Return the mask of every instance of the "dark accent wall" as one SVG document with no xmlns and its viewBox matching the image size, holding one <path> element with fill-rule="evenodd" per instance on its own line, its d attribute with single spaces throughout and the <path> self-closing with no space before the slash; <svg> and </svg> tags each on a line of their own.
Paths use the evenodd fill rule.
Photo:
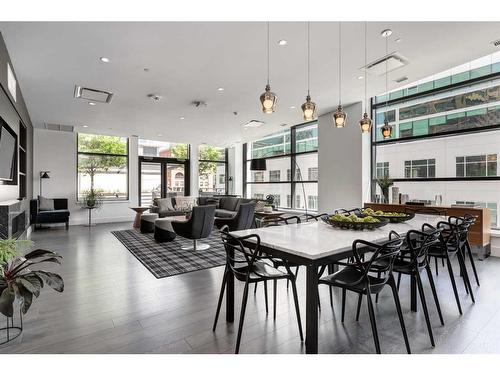
<svg viewBox="0 0 500 375">
<path fill-rule="evenodd" d="M 21 123 L 26 127 L 27 133 L 27 161 L 26 192 L 29 199 L 33 194 L 33 127 L 20 87 L 20 81 L 15 71 L 15 67 L 10 59 L 2 34 L 0 33 L 0 117 L 19 135 Z M 6 185 L 0 182 L 0 202 L 6 200 L 19 198 L 19 185 Z M 16 102 L 8 90 L 7 75 L 7 63 L 9 63 L 17 81 L 16 96 Z"/>
</svg>

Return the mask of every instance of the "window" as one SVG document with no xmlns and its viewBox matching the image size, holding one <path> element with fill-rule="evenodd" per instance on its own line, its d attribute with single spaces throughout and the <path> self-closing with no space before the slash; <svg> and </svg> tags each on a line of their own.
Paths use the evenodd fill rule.
<svg viewBox="0 0 500 375">
<path fill-rule="evenodd" d="M 269 181 L 272 182 L 279 182 L 280 180 L 280 170 L 272 170 L 270 171 L 269 172 Z"/>
<path fill-rule="evenodd" d="M 139 139 L 138 144 L 138 152 L 139 156 L 160 157 L 170 158 L 185 159 L 189 159 L 189 144 L 183 144 L 151 140 Z"/>
<path fill-rule="evenodd" d="M 198 157 L 199 161 L 198 165 L 199 183 L 199 195 L 222 195 L 226 194 L 226 180 L 227 170 L 226 149 L 214 146 L 206 145 L 200 145 L 198 151 Z"/>
<path fill-rule="evenodd" d="M 488 155 L 464 156 L 456 157 L 456 177 L 476 177 L 497 176 L 497 154 L 490 154 Z"/>
<path fill-rule="evenodd" d="M 310 210 L 317 211 L 318 209 L 318 197 L 316 196 L 308 196 L 308 207 Z"/>
<path fill-rule="evenodd" d="M 255 199 L 263 200 L 264 199 L 264 195 L 260 193 L 254 193 L 253 196 L 254 200 Z"/>
<path fill-rule="evenodd" d="M 274 206 L 277 207 L 281 207 L 280 195 L 275 195 L 274 198 Z"/>
<path fill-rule="evenodd" d="M 318 131 L 318 126 L 316 122 L 312 122 L 291 127 L 291 129 L 271 135 L 244 145 L 244 155 L 245 175 L 244 188 L 246 197 L 252 197 L 256 193 L 275 196 L 275 202 L 279 202 L 279 207 L 295 209 L 305 209 L 306 204 L 308 210 L 317 210 L 317 202 L 314 208 L 309 207 L 309 199 L 304 200 L 302 186 L 304 180 L 304 188 L 306 195 L 317 196 L 318 166 L 318 141 L 317 137 Z M 262 158 L 266 159 L 266 171 L 250 171 L 250 159 Z M 294 195 L 300 198 L 292 198 Z M 293 138 L 294 143 L 290 144 Z"/>
<path fill-rule="evenodd" d="M 128 199 L 128 139 L 114 136 L 86 134 L 79 133 L 77 137 L 77 166 L 78 178 L 77 197 L 80 201 L 88 192 L 93 191 L 102 194 L 103 200 L 124 200 Z"/>
<path fill-rule="evenodd" d="M 318 167 L 309 167 L 308 170 L 308 180 L 311 181 L 317 181 L 318 179 Z"/>
<path fill-rule="evenodd" d="M 376 165 L 376 178 L 381 178 L 388 177 L 390 176 L 389 171 L 389 162 L 377 162 Z"/>
<path fill-rule="evenodd" d="M 405 161 L 405 178 L 435 178 L 435 159 L 423 159 L 421 160 L 417 160 Z"/>
</svg>

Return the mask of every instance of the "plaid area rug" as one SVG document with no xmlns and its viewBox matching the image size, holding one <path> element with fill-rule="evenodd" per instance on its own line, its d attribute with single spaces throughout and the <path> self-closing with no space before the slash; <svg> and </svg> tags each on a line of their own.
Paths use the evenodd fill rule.
<svg viewBox="0 0 500 375">
<path fill-rule="evenodd" d="M 152 234 L 142 234 L 140 231 L 131 229 L 110 232 L 157 278 L 161 278 L 186 273 L 225 265 L 225 251 L 218 231 L 213 231 L 210 237 L 199 241 L 199 243 L 205 243 L 210 244 L 210 248 L 206 250 L 181 250 L 181 246 L 191 245 L 193 241 L 178 236 L 171 242 L 166 242 L 160 243 L 155 241 Z"/>
</svg>

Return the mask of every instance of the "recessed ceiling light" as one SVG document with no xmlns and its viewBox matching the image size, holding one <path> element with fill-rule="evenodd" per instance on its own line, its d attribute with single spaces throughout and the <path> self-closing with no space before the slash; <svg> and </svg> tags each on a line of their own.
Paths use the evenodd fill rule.
<svg viewBox="0 0 500 375">
<path fill-rule="evenodd" d="M 291 107 L 290 105 L 290 109 L 295 109 L 296 107 L 292 105 Z"/>
<path fill-rule="evenodd" d="M 96 104 L 95 102 L 88 102 L 88 105 L 93 106 L 97 105 Z"/>
<path fill-rule="evenodd" d="M 158 133 L 158 134 L 156 135 L 160 137 L 164 135 L 160 133 Z"/>
<path fill-rule="evenodd" d="M 278 45 L 280 46 L 284 46 L 287 45 L 287 40 L 282 39 L 278 41 Z"/>
<path fill-rule="evenodd" d="M 88 128 L 88 125 L 83 125 L 83 128 Z"/>
<path fill-rule="evenodd" d="M 223 87 L 219 87 L 218 89 L 217 87 L 217 91 L 221 92 L 225 90 L 224 89 Z"/>
<path fill-rule="evenodd" d="M 392 35 L 392 30 L 390 29 L 386 29 L 381 32 L 381 36 L 385 38 L 390 37 L 388 36 Z"/>
<path fill-rule="evenodd" d="M 178 118 L 181 120 L 184 120 L 186 118 L 182 116 Z"/>
<path fill-rule="evenodd" d="M 100 57 L 100 61 L 106 63 L 110 62 L 110 59 L 106 57 Z"/>
<path fill-rule="evenodd" d="M 361 74 L 360 76 L 357 77 L 358 80 L 360 80 L 364 78 Z"/>
</svg>

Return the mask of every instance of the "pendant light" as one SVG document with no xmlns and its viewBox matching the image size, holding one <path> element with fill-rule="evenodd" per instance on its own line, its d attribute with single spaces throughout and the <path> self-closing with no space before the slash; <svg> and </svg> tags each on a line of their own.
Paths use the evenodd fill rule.
<svg viewBox="0 0 500 375">
<path fill-rule="evenodd" d="M 269 30 L 270 26 L 268 21 L 267 23 L 267 83 L 265 88 L 265 92 L 260 96 L 260 100 L 262 107 L 263 113 L 269 114 L 274 112 L 275 110 L 277 98 L 275 94 L 271 90 L 269 77 L 270 65 L 270 45 Z"/>
<path fill-rule="evenodd" d="M 362 134 L 367 134 L 371 132 L 372 125 L 372 121 L 368 115 L 367 110 L 367 79 L 368 81 L 366 68 L 367 62 L 367 23 L 365 20 L 364 35 L 364 82 L 365 106 L 365 110 L 362 118 L 359 122 Z"/>
<path fill-rule="evenodd" d="M 384 139 L 390 139 L 392 135 L 392 127 L 389 123 L 387 113 L 388 115 L 388 99 L 389 95 L 388 90 L 388 65 L 387 61 L 388 49 L 388 37 L 392 34 L 392 30 L 388 29 L 382 31 L 381 36 L 386 38 L 386 52 L 385 59 L 386 57 L 385 65 L 386 71 L 385 75 L 386 85 L 386 93 L 385 91 L 386 99 L 386 103 L 384 117 L 384 124 L 381 128 L 382 135 Z"/>
<path fill-rule="evenodd" d="M 316 107 L 315 103 L 311 101 L 310 92 L 310 24 L 311 23 L 307 22 L 307 91 L 306 102 L 302 104 L 303 119 L 306 121 L 310 121 L 316 118 Z"/>
<path fill-rule="evenodd" d="M 338 128 L 342 128 L 346 126 L 347 115 L 344 111 L 341 102 L 341 95 L 342 89 L 341 82 L 342 84 L 341 68 L 341 64 L 342 60 L 341 55 L 341 22 L 339 22 L 339 46 L 338 44 L 339 52 L 338 50 L 339 56 L 339 72 L 338 76 L 339 82 L 339 104 L 337 110 L 333 113 L 334 125 Z"/>
</svg>

